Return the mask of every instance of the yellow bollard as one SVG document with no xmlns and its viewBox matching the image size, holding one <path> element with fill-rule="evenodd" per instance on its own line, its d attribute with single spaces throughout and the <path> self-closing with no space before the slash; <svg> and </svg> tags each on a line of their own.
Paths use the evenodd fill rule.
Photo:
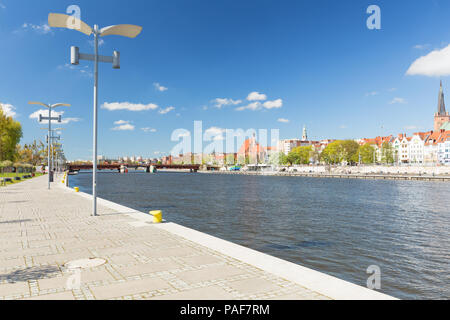
<svg viewBox="0 0 450 320">
<path fill-rule="evenodd" d="M 77 192 L 79 192 L 79 187 L 74 187 L 75 192 L 79 193 Z"/>
<path fill-rule="evenodd" d="M 162 212 L 161 210 L 157 210 L 155 211 L 150 211 L 150 213 L 153 217 L 154 218 L 153 223 L 161 223 L 163 219 L 162 218 Z"/>
</svg>

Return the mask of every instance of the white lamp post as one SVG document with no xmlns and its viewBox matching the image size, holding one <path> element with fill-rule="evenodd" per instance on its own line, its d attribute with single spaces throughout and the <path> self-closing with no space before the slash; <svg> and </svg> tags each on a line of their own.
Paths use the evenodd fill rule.
<svg viewBox="0 0 450 320">
<path fill-rule="evenodd" d="M 29 102 L 29 104 L 43 106 L 49 109 L 49 116 L 47 117 L 43 117 L 40 113 L 39 116 L 39 122 L 41 122 L 44 120 L 48 120 L 48 136 L 49 140 L 47 146 L 48 144 L 48 189 L 50 190 L 51 161 L 50 156 L 50 147 L 51 143 L 50 139 L 51 135 L 51 122 L 53 121 L 57 121 L 61 124 L 62 118 L 61 116 L 56 117 L 52 117 L 51 114 L 53 109 L 57 107 L 63 106 L 70 107 L 70 104 L 68 104 L 60 103 L 51 105 L 40 102 Z"/>
<path fill-rule="evenodd" d="M 71 47 L 71 64 L 78 65 L 80 60 L 94 61 L 94 99 L 93 122 L 93 184 L 92 188 L 93 196 L 93 215 L 97 217 L 97 192 L 96 188 L 97 184 L 97 142 L 98 88 L 98 62 L 112 63 L 114 69 L 120 69 L 120 52 L 114 51 L 112 57 L 104 56 L 99 56 L 98 51 L 98 38 L 110 35 L 116 35 L 134 38 L 138 36 L 143 28 L 139 26 L 126 24 L 109 26 L 101 29 L 96 25 L 92 28 L 81 20 L 71 16 L 63 14 L 50 13 L 48 19 L 49 26 L 54 27 L 66 28 L 79 31 L 89 36 L 94 33 L 94 55 L 80 53 L 78 47 Z"/>
<path fill-rule="evenodd" d="M 62 133 L 59 131 L 65 130 L 65 128 L 58 128 L 56 129 L 51 129 L 51 133 L 52 133 L 50 137 L 48 135 L 47 137 L 47 141 L 51 141 L 51 146 L 57 139 L 57 141 L 61 141 L 61 136 L 58 135 L 58 136 L 53 135 L 54 131 L 55 132 L 58 134 Z M 51 158 L 52 166 L 54 166 L 54 161 L 53 156 L 54 158 L 54 153 L 52 150 L 51 154 L 52 160 Z M 46 128 L 40 128 L 43 130 L 49 130 Z"/>
</svg>

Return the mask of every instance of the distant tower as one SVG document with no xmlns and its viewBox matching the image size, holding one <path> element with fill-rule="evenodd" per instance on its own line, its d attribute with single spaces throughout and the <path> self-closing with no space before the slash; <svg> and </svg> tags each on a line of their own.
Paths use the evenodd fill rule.
<svg viewBox="0 0 450 320">
<path fill-rule="evenodd" d="M 308 138 L 306 126 L 303 127 L 302 141 L 308 141 Z"/>
<path fill-rule="evenodd" d="M 438 100 L 438 111 L 435 115 L 434 118 L 434 131 L 440 131 L 441 128 L 445 123 L 450 122 L 450 116 L 448 112 L 446 111 L 442 81 L 440 83 L 440 88 Z"/>
</svg>

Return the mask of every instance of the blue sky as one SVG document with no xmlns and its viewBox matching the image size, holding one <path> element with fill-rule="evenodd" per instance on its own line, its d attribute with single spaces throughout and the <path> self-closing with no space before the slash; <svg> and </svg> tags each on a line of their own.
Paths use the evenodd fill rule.
<svg viewBox="0 0 450 320">
<path fill-rule="evenodd" d="M 29 116 L 39 108 L 26 104 L 30 100 L 71 103 L 73 107 L 64 110 L 64 118 L 70 120 L 63 135 L 65 152 L 69 159 L 91 158 L 92 140 L 93 64 L 85 61 L 71 69 L 69 51 L 71 45 L 79 46 L 81 52 L 91 53 L 93 48 L 87 35 L 71 30 L 49 29 L 46 25 L 48 12 L 65 13 L 68 6 L 77 4 L 81 9 L 81 19 L 91 25 L 97 23 L 102 27 L 114 24 L 129 23 L 143 26 L 143 32 L 135 39 L 107 36 L 100 49 L 101 54 L 111 55 L 114 49 L 121 52 L 121 70 L 114 70 L 107 64 L 100 65 L 99 104 L 110 108 L 121 106 L 130 109 L 148 109 L 143 111 L 99 109 L 99 154 L 110 156 L 138 155 L 154 157 L 156 152 L 168 153 L 176 143 L 170 140 L 172 130 L 179 128 L 193 130 L 193 120 L 203 120 L 203 128 L 280 129 L 280 138 L 299 138 L 305 123 L 311 139 L 334 138 L 359 138 L 431 130 L 441 77 L 446 92 L 450 92 L 449 69 L 440 65 L 447 56 L 445 49 L 450 44 L 450 2 L 445 0 L 402 1 L 246 0 L 170 0 L 128 1 L 0 0 L 0 102 L 9 106 L 23 126 L 24 136 L 22 144 L 44 136 L 43 126 Z M 368 30 L 366 7 L 376 3 L 381 9 L 381 30 Z M 410 74 L 406 72 L 419 57 L 424 57 Z M 228 104 L 217 108 L 217 97 Z"/>
</svg>

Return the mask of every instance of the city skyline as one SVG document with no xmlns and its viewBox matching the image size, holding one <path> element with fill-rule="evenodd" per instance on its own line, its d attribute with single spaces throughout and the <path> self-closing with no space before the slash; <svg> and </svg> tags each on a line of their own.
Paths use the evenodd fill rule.
<svg viewBox="0 0 450 320">
<path fill-rule="evenodd" d="M 92 64 L 84 63 L 74 69 L 69 64 L 69 45 L 77 45 L 83 51 L 92 50 L 92 46 L 82 35 L 49 28 L 46 23 L 48 11 L 65 13 L 68 5 L 75 4 L 81 8 L 81 18 L 90 23 L 101 20 L 102 26 L 117 22 L 141 24 L 144 28 L 142 38 L 132 41 L 117 38 L 103 41 L 99 52 L 107 55 L 117 48 L 122 52 L 122 70 L 118 72 L 103 66 L 100 71 L 103 82 L 100 87 L 99 154 L 111 156 L 140 155 L 153 158 L 169 152 L 176 142 L 170 141 L 171 132 L 178 128 L 192 129 L 194 120 L 204 121 L 204 129 L 249 128 L 280 129 L 280 139 L 299 137 L 305 124 L 312 139 L 354 139 L 431 130 L 433 125 L 428 114 L 436 110 L 436 86 L 442 78 L 445 92 L 448 80 L 445 68 L 441 72 L 429 67 L 432 61 L 447 55 L 447 19 L 439 19 L 450 5 L 442 1 L 420 1 L 407 6 L 378 0 L 382 15 L 382 30 L 368 30 L 366 24 L 368 3 L 351 4 L 322 1 L 316 4 L 287 1 L 282 4 L 266 1 L 235 3 L 194 1 L 189 5 L 182 2 L 165 3 L 157 1 L 149 3 L 134 2 L 117 14 L 102 14 L 103 1 L 92 4 L 86 1 L 71 3 L 63 1 L 56 6 L 49 1 L 22 5 L 17 1 L 1 0 L 0 31 L 5 56 L 0 66 L 10 76 L 0 79 L 0 102 L 4 104 L 6 111 L 23 124 L 24 134 L 21 144 L 44 138 L 37 120 L 37 111 L 25 103 L 30 99 L 49 101 L 68 101 L 74 106 L 63 114 L 66 130 L 63 136 L 67 159 L 91 158 L 92 102 Z M 411 18 L 400 23 L 395 20 L 399 13 Z M 220 18 L 213 14 L 220 11 Z"/>
</svg>

